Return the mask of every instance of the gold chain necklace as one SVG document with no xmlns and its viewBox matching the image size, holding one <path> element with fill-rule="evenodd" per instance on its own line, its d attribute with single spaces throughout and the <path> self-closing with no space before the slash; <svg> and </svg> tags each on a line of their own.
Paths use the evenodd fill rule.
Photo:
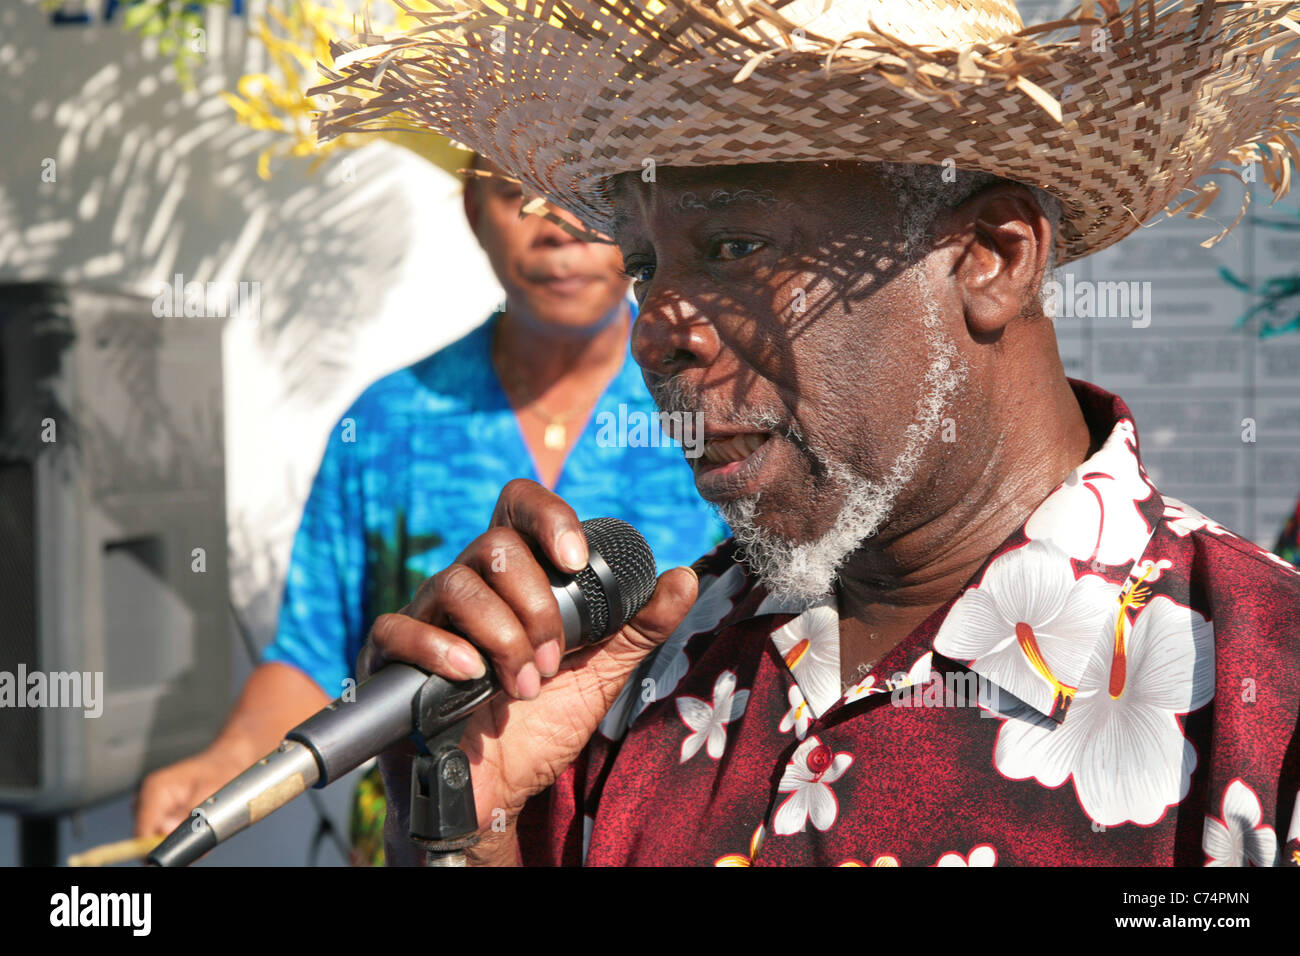
<svg viewBox="0 0 1300 956">
<path fill-rule="evenodd" d="M 548 450 L 559 451 L 568 446 L 568 432 L 565 423 L 586 409 L 586 402 L 580 408 L 558 415 L 552 414 L 542 407 L 535 397 L 526 401 L 515 401 L 522 380 L 517 377 L 504 375 L 502 365 L 494 347 L 493 354 L 493 364 L 508 398 L 519 408 L 532 414 L 546 424 L 543 434 L 543 444 Z"/>
<path fill-rule="evenodd" d="M 524 408 L 546 423 L 543 435 L 543 443 L 546 448 L 553 450 L 561 450 L 567 446 L 568 436 L 565 422 L 574 417 L 580 412 L 575 411 L 560 415 L 553 415 L 541 407 L 540 403 L 535 401 Z"/>
</svg>

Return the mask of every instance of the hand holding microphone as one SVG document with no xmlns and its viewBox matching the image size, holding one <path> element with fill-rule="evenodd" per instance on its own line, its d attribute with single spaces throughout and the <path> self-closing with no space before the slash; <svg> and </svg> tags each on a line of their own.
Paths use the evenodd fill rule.
<svg viewBox="0 0 1300 956">
<path fill-rule="evenodd" d="M 410 606 L 377 619 L 359 657 L 355 702 L 337 701 L 290 732 L 281 746 L 197 808 L 192 832 L 183 824 L 149 858 L 166 866 L 188 862 L 312 786 L 330 782 L 380 752 L 389 804 L 386 838 L 390 865 L 420 860 L 407 834 L 410 793 L 414 696 L 444 715 L 469 716 L 459 744 L 470 761 L 481 843 L 472 856 L 475 862 L 514 862 L 514 822 L 528 798 L 549 786 L 577 757 L 639 662 L 673 632 L 695 600 L 698 584 L 689 569 L 673 569 L 655 581 L 653 558 L 640 535 L 621 522 L 604 519 L 586 523 L 592 552 L 575 513 L 564 501 L 532 481 L 516 480 L 503 488 L 489 530 L 469 545 L 451 566 L 423 583 Z M 614 632 L 608 642 L 585 646 Z M 564 649 L 580 648 L 562 660 Z"/>
<path fill-rule="evenodd" d="M 696 599 L 697 581 L 688 569 L 673 569 L 660 576 L 649 602 L 609 641 L 573 652 L 563 659 L 546 645 L 563 640 L 563 622 L 546 573 L 531 550 L 534 545 L 557 571 L 570 574 L 587 564 L 586 546 L 576 514 L 562 499 L 532 481 L 515 480 L 503 488 L 489 530 L 469 545 L 452 566 L 426 581 L 405 611 L 377 619 L 358 661 L 358 679 L 392 660 L 406 661 L 455 681 L 474 676 L 474 671 L 456 666 L 460 655 L 485 655 L 506 690 L 472 715 L 460 744 L 470 760 L 481 841 L 472 856 L 477 863 L 513 863 L 515 854 L 514 822 L 528 798 L 544 790 L 576 759 L 638 664 L 674 631 Z M 380 756 L 388 799 L 387 844 L 390 865 L 423 860 L 407 838 L 412 746 L 406 741 Z"/>
</svg>

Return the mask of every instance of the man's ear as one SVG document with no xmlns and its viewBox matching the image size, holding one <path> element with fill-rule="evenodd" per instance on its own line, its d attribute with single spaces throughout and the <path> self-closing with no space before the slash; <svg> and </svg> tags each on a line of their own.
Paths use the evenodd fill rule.
<svg viewBox="0 0 1300 956">
<path fill-rule="evenodd" d="M 954 209 L 944 234 L 946 241 L 956 241 L 961 250 L 953 270 L 962 296 L 965 319 L 973 335 L 995 335 L 1016 318 L 1039 313 L 1038 293 L 1050 254 L 1051 226 L 1026 188 L 1013 184 L 999 184 L 980 192 Z"/>
</svg>

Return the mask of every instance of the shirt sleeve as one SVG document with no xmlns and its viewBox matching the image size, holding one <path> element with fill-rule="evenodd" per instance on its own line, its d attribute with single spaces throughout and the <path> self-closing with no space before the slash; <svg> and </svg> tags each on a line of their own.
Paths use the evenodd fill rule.
<svg viewBox="0 0 1300 956">
<path fill-rule="evenodd" d="M 584 815 L 579 809 L 582 805 L 587 754 L 585 750 L 578 760 L 565 770 L 552 786 L 529 800 L 519 818 L 517 827 L 520 863 L 524 866 L 581 866 L 584 855 Z"/>
<path fill-rule="evenodd" d="M 564 771 L 551 787 L 529 800 L 519 818 L 517 829 L 521 866 L 580 866 L 584 864 L 602 785 L 621 745 L 621 740 L 610 741 L 598 729 L 575 762 Z"/>
<path fill-rule="evenodd" d="M 263 653 L 262 662 L 279 661 L 296 667 L 308 674 L 331 699 L 342 694 L 344 680 L 354 676 L 355 660 L 349 660 L 347 650 L 360 645 L 364 627 L 365 539 L 362 492 L 355 439 L 355 422 L 346 417 L 331 432 L 321 464 L 313 483 L 294 542 L 274 641 Z"/>
<path fill-rule="evenodd" d="M 1204 765 L 1209 782 L 1204 827 L 1198 834 L 1201 842 L 1182 857 L 1183 865 L 1246 866 L 1300 866 L 1300 827 L 1293 815 L 1300 789 L 1300 634 L 1300 574 L 1260 557 L 1264 553 L 1247 542 L 1225 535 L 1207 541 L 1196 557 L 1205 561 L 1217 587 L 1210 591 L 1214 637 L 1215 696 L 1212 709 L 1185 718 L 1189 728 L 1199 721 L 1213 720 L 1213 738 L 1195 751 L 1197 769 Z"/>
</svg>

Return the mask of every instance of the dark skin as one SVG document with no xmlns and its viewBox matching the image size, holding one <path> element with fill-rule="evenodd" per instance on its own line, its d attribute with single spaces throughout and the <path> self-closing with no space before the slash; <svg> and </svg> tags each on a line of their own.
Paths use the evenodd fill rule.
<svg viewBox="0 0 1300 956">
<path fill-rule="evenodd" d="M 899 211 L 872 166 L 788 164 L 660 170 L 655 185 L 630 175 L 615 180 L 616 234 L 641 307 L 633 335 L 634 354 L 652 388 L 671 377 L 703 404 L 707 437 L 756 432 L 741 420 L 757 411 L 776 418 L 763 448 L 743 474 L 711 474 L 700 458 L 694 464 L 701 493 L 714 500 L 760 492 L 760 524 L 796 542 L 811 541 L 828 529 L 845 495 L 809 444 L 871 482 L 886 478 L 908 440 L 939 338 L 951 342 L 965 375 L 959 396 L 943 413 L 954 422 L 956 441 L 921 443 L 913 477 L 901 490 L 879 532 L 851 555 L 839 578 L 842 677 L 853 681 L 961 589 L 984 560 L 1089 453 L 1090 436 L 1061 366 L 1050 321 L 1041 315 L 1036 294 L 1047 263 L 1050 228 L 1026 188 L 999 184 L 966 201 L 942 217 L 936 240 L 915 270 L 905 268 Z M 534 483 L 518 481 L 504 489 L 491 530 L 468 547 L 453 567 L 429 580 L 405 613 L 380 617 L 360 658 L 361 674 L 387 659 L 409 660 L 456 680 L 472 673 L 450 667 L 449 652 L 479 646 L 509 692 L 475 714 L 462 744 L 470 755 L 483 835 L 475 863 L 511 863 L 515 858 L 514 820 L 527 798 L 545 788 L 577 757 L 635 665 L 670 634 L 696 597 L 694 574 L 680 568 L 663 575 L 650 605 L 607 645 L 568 656 L 535 697 L 516 678 L 538 645 L 559 633 L 558 610 L 525 544 L 535 540 L 559 567 L 573 567 L 581 555 L 561 552 L 578 519 L 564 502 Z M 389 753 L 383 761 L 390 795 L 390 853 L 410 855 L 404 832 L 408 760 Z M 490 571 L 494 547 L 510 548 L 512 573 Z M 509 823 L 504 833 L 489 829 L 497 807 Z"/>
<path fill-rule="evenodd" d="M 859 166 L 803 165 L 667 170 L 654 188 L 624 176 L 616 186 L 625 223 L 618 236 L 641 308 L 633 339 L 633 352 L 651 387 L 674 375 L 704 401 L 706 431 L 752 431 L 731 426 L 745 406 L 775 413 L 782 425 L 797 424 L 805 441 L 792 441 L 775 428 L 760 471 L 741 487 L 700 488 L 712 501 L 759 491 L 763 526 L 794 541 L 810 541 L 828 529 L 842 501 L 839 485 L 804 447 L 810 443 L 869 480 L 883 480 L 906 443 L 932 348 L 922 329 L 925 291 L 913 276 L 900 271 L 899 217 L 886 186 Z M 1051 229 L 1025 188 L 1000 185 L 963 204 L 940 226 L 941 239 L 924 262 L 942 332 L 953 342 L 969 376 L 962 400 L 949 410 L 957 441 L 928 443 L 913 480 L 904 488 L 885 527 L 849 560 L 840 577 L 842 680 L 854 681 L 963 586 L 987 556 L 1086 455 L 1090 438 L 1059 361 L 1053 329 L 1034 296 L 1047 262 Z M 706 197 L 726 189 L 728 200 L 706 210 L 682 196 Z M 805 311 L 792 310 L 793 289 L 804 289 Z M 1042 435 L 1061 435 L 1064 440 L 1044 447 Z"/>
</svg>

